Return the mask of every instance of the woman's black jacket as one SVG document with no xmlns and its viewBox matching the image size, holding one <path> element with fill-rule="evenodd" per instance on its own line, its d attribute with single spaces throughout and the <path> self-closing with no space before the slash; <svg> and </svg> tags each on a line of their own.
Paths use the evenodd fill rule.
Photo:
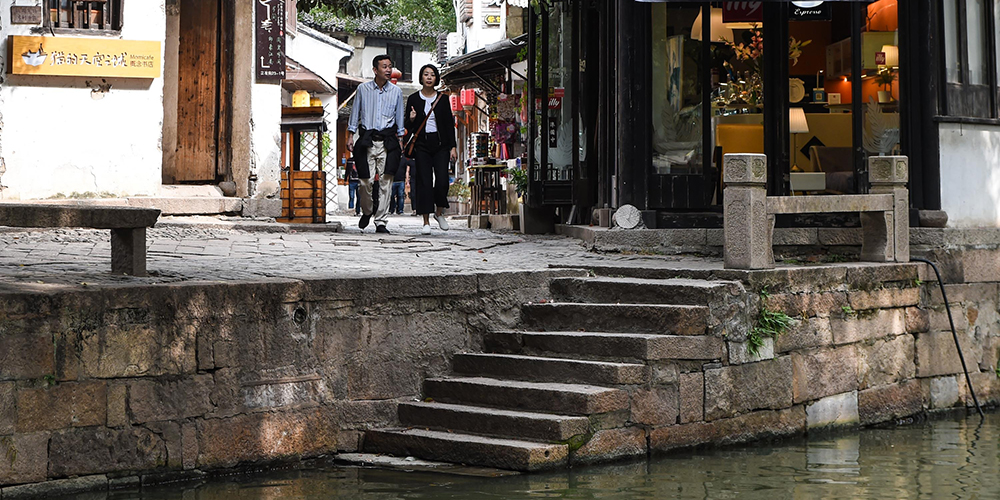
<svg viewBox="0 0 1000 500">
<path fill-rule="evenodd" d="M 442 148 L 449 150 L 456 146 L 456 139 L 454 117 L 452 113 L 448 94 L 442 93 L 433 110 L 436 122 L 438 135 L 441 141 Z M 407 138 L 420 127 L 425 115 L 424 110 L 425 104 L 418 90 L 408 97 L 404 110 L 404 125 L 408 133 Z M 410 119 L 411 108 L 416 110 L 416 115 L 414 119 Z M 422 131 L 422 135 L 427 131 Z"/>
</svg>

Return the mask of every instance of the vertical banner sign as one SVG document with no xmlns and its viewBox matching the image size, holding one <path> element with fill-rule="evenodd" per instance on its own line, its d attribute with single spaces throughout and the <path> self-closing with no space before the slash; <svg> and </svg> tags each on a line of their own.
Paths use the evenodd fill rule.
<svg viewBox="0 0 1000 500">
<path fill-rule="evenodd" d="M 261 80 L 279 80 L 285 78 L 285 0 L 254 0 L 255 10 L 256 70 L 256 79 Z"/>
</svg>

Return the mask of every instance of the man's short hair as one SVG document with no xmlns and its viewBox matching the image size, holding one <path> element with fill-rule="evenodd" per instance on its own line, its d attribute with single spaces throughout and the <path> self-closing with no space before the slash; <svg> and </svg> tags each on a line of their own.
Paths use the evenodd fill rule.
<svg viewBox="0 0 1000 500">
<path fill-rule="evenodd" d="M 434 75 L 435 79 L 433 85 L 436 86 L 440 84 L 440 74 L 438 69 L 435 65 L 431 64 L 427 64 L 420 68 L 418 75 L 418 83 L 423 84 L 422 78 L 423 76 L 424 70 L 430 68 Z"/>
<path fill-rule="evenodd" d="M 375 56 L 372 63 L 373 64 L 372 68 L 378 68 L 381 60 L 390 60 L 390 64 L 391 62 L 391 57 L 387 54 L 382 54 Z"/>
</svg>

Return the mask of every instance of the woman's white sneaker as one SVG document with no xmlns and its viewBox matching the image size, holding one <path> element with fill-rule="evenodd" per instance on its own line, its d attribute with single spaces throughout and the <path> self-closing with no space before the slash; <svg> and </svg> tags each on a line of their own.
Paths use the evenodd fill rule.
<svg viewBox="0 0 1000 500">
<path fill-rule="evenodd" d="M 442 215 L 435 215 L 434 217 L 435 219 L 438 223 L 441 230 L 446 231 L 450 228 L 449 227 L 446 217 Z"/>
<path fill-rule="evenodd" d="M 431 233 L 431 228 L 429 224 L 425 224 L 422 228 L 421 234 L 426 235 L 430 235 Z"/>
</svg>

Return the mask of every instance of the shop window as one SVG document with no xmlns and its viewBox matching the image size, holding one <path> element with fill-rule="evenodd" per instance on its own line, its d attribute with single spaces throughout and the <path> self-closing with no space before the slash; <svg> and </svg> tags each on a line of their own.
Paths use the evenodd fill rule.
<svg viewBox="0 0 1000 500">
<path fill-rule="evenodd" d="M 412 68 L 412 47 L 408 45 L 388 43 L 386 52 L 390 57 L 395 68 L 400 70 L 402 74 L 401 81 L 413 81 Z"/>
<path fill-rule="evenodd" d="M 66 29 L 96 31 L 120 31 L 122 26 L 122 12 L 123 0 L 48 0 L 47 4 L 49 10 L 48 25 L 55 29 Z"/>
<path fill-rule="evenodd" d="M 998 115 L 996 106 L 997 86 L 997 59 L 990 55 L 996 53 L 997 41 L 995 36 L 997 11 L 1000 7 L 1000 0 L 943 0 L 941 14 L 943 38 L 944 76 L 946 91 L 943 115 L 958 117 L 996 119 Z"/>
</svg>

